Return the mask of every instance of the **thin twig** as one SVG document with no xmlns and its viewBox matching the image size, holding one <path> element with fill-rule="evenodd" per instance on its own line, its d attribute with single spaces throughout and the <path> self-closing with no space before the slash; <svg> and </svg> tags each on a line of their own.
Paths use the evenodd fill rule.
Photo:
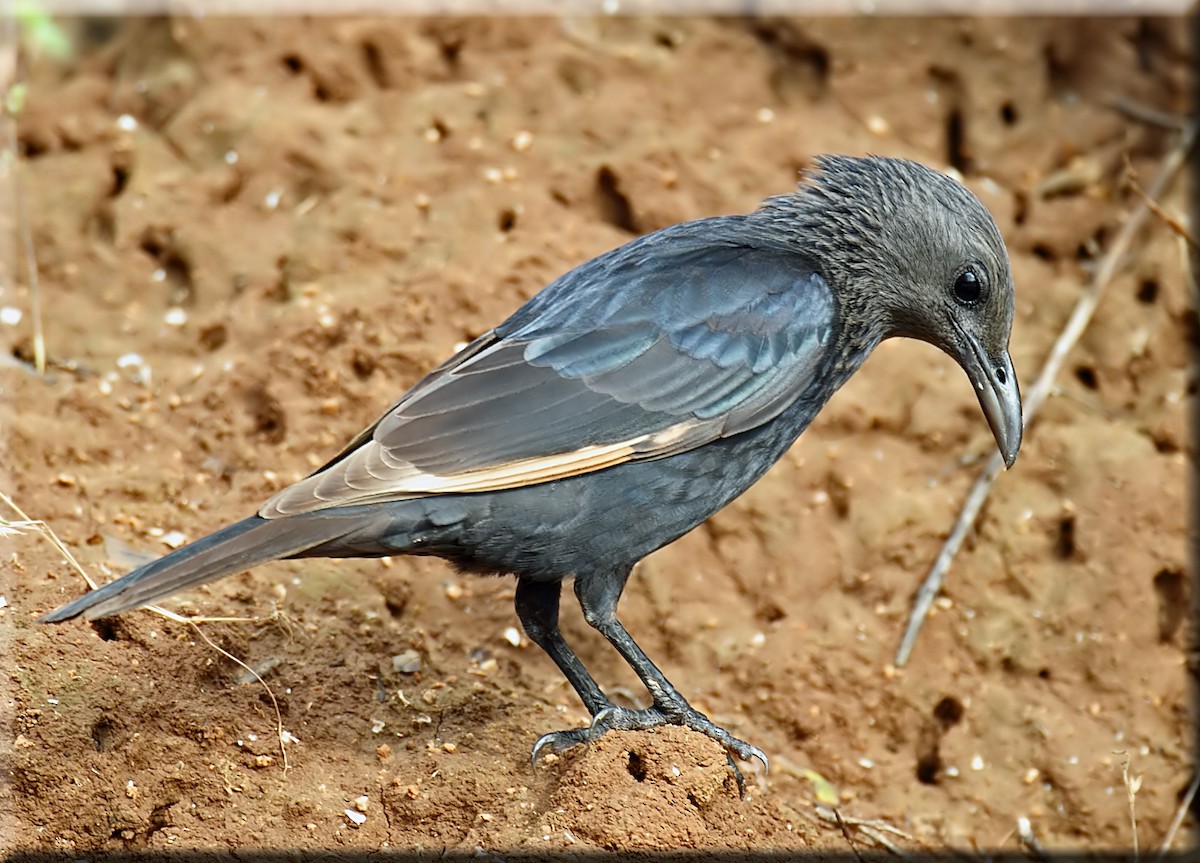
<svg viewBox="0 0 1200 863">
<path fill-rule="evenodd" d="M 1136 794 L 1142 785 L 1142 777 L 1130 777 L 1129 772 L 1131 757 L 1128 753 L 1123 753 L 1124 757 L 1122 769 L 1123 781 L 1127 794 L 1127 798 L 1131 823 L 1133 860 L 1138 860 L 1140 856 L 1138 832 L 1135 805 Z"/>
<path fill-rule="evenodd" d="M 286 732 L 283 727 L 281 711 L 273 690 L 256 671 L 240 659 L 216 644 L 197 625 L 202 622 L 259 622 L 264 618 L 225 618 L 187 617 L 157 606 L 147 605 L 145 609 L 172 621 L 192 626 L 204 641 L 215 650 L 247 671 L 263 686 L 271 700 L 275 712 L 277 737 L 280 749 L 284 772 L 290 769 L 286 748 Z M 35 530 L 47 538 L 59 551 L 71 566 L 85 581 L 93 591 L 98 586 L 65 545 L 45 522 L 31 519 L 6 493 L 0 490 L 0 500 L 21 517 L 21 522 L 12 522 L 0 518 L 0 526 Z"/>
<path fill-rule="evenodd" d="M 46 367 L 46 357 L 39 278 L 32 234 L 25 207 L 22 180 L 17 161 L 17 155 L 19 151 L 15 118 L 6 106 L 8 93 L 19 84 L 20 64 L 14 60 L 14 79 L 5 83 L 4 91 L 0 93 L 0 111 L 5 115 L 5 138 L 3 150 L 12 161 L 15 215 L 26 267 L 26 278 L 31 304 L 30 316 L 33 333 L 34 365 L 39 375 L 44 375 Z M 0 21 L 4 29 L 0 43 L 11 45 L 14 53 L 18 50 L 17 20 L 15 16 L 3 16 Z"/>
<path fill-rule="evenodd" d="M 1158 854 L 1155 859 L 1155 863 L 1161 863 L 1170 849 L 1177 833 L 1191 807 L 1200 786 L 1200 772 L 1196 772 L 1173 818 Z"/>
<path fill-rule="evenodd" d="M 1024 400 L 1024 427 L 1028 428 L 1051 391 L 1068 354 L 1082 335 L 1128 247 L 1149 216 L 1150 210 L 1143 202 L 1125 221 L 1095 271 L 1090 284 L 1078 302 L 1046 361 L 1038 378 Z M 929 611 L 944 582 L 950 566 L 977 517 L 1003 465 L 1002 457 L 997 450 L 991 456 L 967 498 L 956 522 L 925 580 L 916 595 L 905 632 L 892 663 L 902 668 L 907 662 Z M 1175 149 L 1168 154 L 1147 194 L 1152 199 L 1160 198 L 1186 161 L 1196 139 L 1197 126 L 1193 122 L 1185 131 Z"/>
<path fill-rule="evenodd" d="M 1180 131 L 1185 128 L 1187 121 L 1185 117 L 1157 109 L 1133 100 L 1125 96 L 1116 96 L 1105 100 L 1108 106 L 1132 119 L 1151 125 L 1173 130 Z"/>
<path fill-rule="evenodd" d="M 1168 211 L 1145 192 L 1137 181 L 1135 173 L 1126 153 L 1126 162 L 1129 186 L 1157 218 L 1179 236 L 1195 251 L 1200 250 L 1200 245 L 1190 231 L 1187 225 L 1178 217 Z"/>
<path fill-rule="evenodd" d="M 843 837 L 853 852 L 857 860 L 862 861 L 862 856 L 858 850 L 856 845 L 850 835 L 849 829 L 842 817 L 839 811 L 835 808 L 833 812 Z"/>
</svg>

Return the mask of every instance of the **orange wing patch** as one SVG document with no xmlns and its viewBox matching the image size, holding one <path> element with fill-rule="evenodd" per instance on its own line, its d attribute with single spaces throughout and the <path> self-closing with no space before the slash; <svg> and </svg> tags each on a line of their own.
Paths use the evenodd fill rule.
<svg viewBox="0 0 1200 863">
<path fill-rule="evenodd" d="M 458 493 L 477 493 L 524 487 L 594 472 L 628 462 L 658 459 L 687 450 L 719 436 L 722 422 L 692 420 L 675 424 L 658 432 L 615 443 L 589 446 L 570 452 L 524 459 L 455 474 L 442 475 L 424 472 L 409 462 L 396 458 L 377 441 L 369 440 L 348 456 L 323 471 L 285 488 L 267 501 L 257 513 L 264 518 L 275 518 L 337 507 L 405 500 L 431 495 Z"/>
</svg>

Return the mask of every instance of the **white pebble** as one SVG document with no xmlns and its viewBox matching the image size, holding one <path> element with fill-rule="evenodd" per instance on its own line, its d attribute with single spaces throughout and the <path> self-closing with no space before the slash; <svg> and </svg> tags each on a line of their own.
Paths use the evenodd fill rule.
<svg viewBox="0 0 1200 863">
<path fill-rule="evenodd" d="M 183 309 L 178 307 L 174 307 L 167 310 L 164 316 L 164 322 L 170 326 L 182 326 L 187 320 L 187 312 Z"/>
<path fill-rule="evenodd" d="M 871 769 L 874 767 L 874 763 L 871 759 L 864 757 L 859 758 L 857 763 L 864 769 Z"/>
<path fill-rule="evenodd" d="M 516 647 L 520 646 L 521 642 L 521 636 L 518 630 L 514 627 L 507 627 L 503 634 L 504 639 L 513 646 Z"/>
<path fill-rule="evenodd" d="M 121 130 L 129 132 L 135 131 L 138 127 L 138 121 L 132 116 L 128 114 L 123 114 L 117 119 L 116 124 Z"/>
<path fill-rule="evenodd" d="M 890 131 L 890 125 L 885 119 L 877 115 L 869 117 L 866 121 L 867 130 L 876 136 L 886 136 Z"/>
<path fill-rule="evenodd" d="M 239 157 L 236 151 L 230 150 L 225 153 L 224 160 L 228 165 L 235 165 L 238 161 Z"/>
<path fill-rule="evenodd" d="M 775 118 L 775 113 L 770 107 L 763 107 L 758 110 L 756 114 L 756 118 L 758 122 L 765 124 L 772 122 Z"/>
<path fill-rule="evenodd" d="M 356 826 L 362 825 L 367 819 L 367 815 L 352 809 L 345 809 L 344 813 L 349 820 Z"/>
<path fill-rule="evenodd" d="M 510 143 L 513 150 L 517 152 L 525 152 L 529 150 L 532 144 L 533 136 L 528 130 L 521 130 L 515 134 Z"/>
<path fill-rule="evenodd" d="M 10 306 L 6 306 L 0 309 L 0 323 L 12 326 L 19 324 L 24 314 L 20 308 Z"/>
<path fill-rule="evenodd" d="M 135 367 L 144 365 L 144 360 L 139 354 L 131 352 L 123 355 L 117 359 L 116 364 L 119 368 L 124 368 Z"/>
<path fill-rule="evenodd" d="M 264 197 L 264 205 L 266 209 L 271 210 L 277 209 L 281 199 L 284 190 L 278 187 L 269 191 Z"/>
<path fill-rule="evenodd" d="M 976 771 L 983 770 L 985 766 L 983 756 L 976 754 L 971 761 L 971 768 Z"/>
<path fill-rule="evenodd" d="M 5 596 L 0 595 L 0 609 L 8 607 L 8 602 Z"/>
<path fill-rule="evenodd" d="M 187 538 L 181 531 L 173 530 L 162 536 L 161 540 L 163 544 L 170 548 L 175 549 L 187 543 Z"/>
</svg>

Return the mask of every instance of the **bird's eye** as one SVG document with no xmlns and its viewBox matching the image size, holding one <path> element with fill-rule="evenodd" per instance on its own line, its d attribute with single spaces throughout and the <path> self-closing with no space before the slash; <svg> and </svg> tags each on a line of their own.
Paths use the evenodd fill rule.
<svg viewBox="0 0 1200 863">
<path fill-rule="evenodd" d="M 982 281 L 974 269 L 968 268 L 961 272 L 957 277 L 953 286 L 953 292 L 957 301 L 965 305 L 976 304 L 982 295 L 983 287 Z"/>
</svg>

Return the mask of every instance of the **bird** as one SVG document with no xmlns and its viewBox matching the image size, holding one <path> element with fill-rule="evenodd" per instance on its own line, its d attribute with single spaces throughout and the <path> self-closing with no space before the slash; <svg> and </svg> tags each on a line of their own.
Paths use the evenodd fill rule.
<svg viewBox="0 0 1200 863">
<path fill-rule="evenodd" d="M 761 748 L 735 737 L 692 706 L 637 644 L 616 615 L 619 598 L 637 562 L 701 524 L 751 487 L 788 450 L 831 397 L 885 338 L 906 337 L 932 343 L 959 363 L 973 388 L 1007 467 L 1013 466 L 1023 437 L 1020 391 L 1008 348 L 1014 314 L 1014 286 L 1005 240 L 984 204 L 958 180 L 911 160 L 875 156 L 825 155 L 813 159 L 792 192 L 768 198 L 753 212 L 686 221 L 632 239 L 558 277 L 497 326 L 476 338 L 419 381 L 320 469 L 273 495 L 253 514 L 147 564 L 48 613 L 41 623 L 108 617 L 202 583 L 277 559 L 433 555 L 468 573 L 516 576 L 514 610 L 526 634 L 558 666 L 592 717 L 588 726 L 545 733 L 533 745 L 532 759 L 596 740 L 609 731 L 684 725 L 717 741 L 732 759 L 769 761 Z M 584 618 L 628 663 L 647 690 L 652 704 L 641 709 L 615 705 L 564 638 L 558 624 L 562 585 L 570 579 Z"/>
</svg>

